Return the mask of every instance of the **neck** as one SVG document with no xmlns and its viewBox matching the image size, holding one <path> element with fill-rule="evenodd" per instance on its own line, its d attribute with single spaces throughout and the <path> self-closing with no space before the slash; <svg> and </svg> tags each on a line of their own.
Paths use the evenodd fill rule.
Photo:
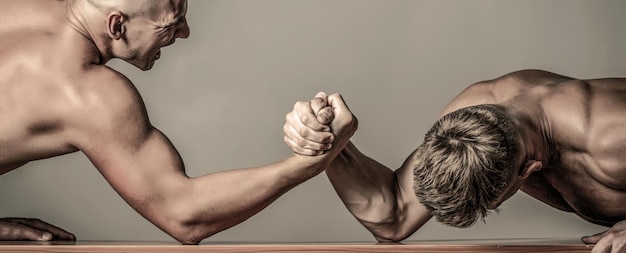
<svg viewBox="0 0 626 253">
<path fill-rule="evenodd" d="M 505 106 L 512 112 L 520 130 L 524 150 L 527 155 L 526 160 L 530 160 L 541 161 L 544 167 L 550 164 L 555 157 L 555 143 L 553 137 L 552 125 L 546 116 L 539 103 L 525 103 L 514 106 Z"/>
<path fill-rule="evenodd" d="M 105 40 L 91 29 L 94 17 L 98 17 L 102 15 L 92 6 L 89 6 L 89 2 L 82 0 L 70 0 L 66 2 L 66 18 L 73 29 L 81 35 L 87 40 L 88 40 L 90 45 L 88 49 L 89 55 L 93 55 L 92 63 L 97 64 L 104 64 L 113 58 L 107 45 Z M 104 16 L 98 20 L 101 22 L 104 20 Z"/>
</svg>

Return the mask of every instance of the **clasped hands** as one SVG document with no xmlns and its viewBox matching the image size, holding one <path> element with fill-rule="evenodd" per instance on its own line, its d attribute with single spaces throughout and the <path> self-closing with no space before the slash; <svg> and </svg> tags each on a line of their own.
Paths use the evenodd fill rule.
<svg viewBox="0 0 626 253">
<path fill-rule="evenodd" d="M 312 156 L 324 154 L 330 152 L 336 155 L 343 149 L 358 127 L 358 121 L 348 108 L 340 94 L 336 93 L 328 96 L 323 92 L 319 92 L 311 101 L 300 101 L 295 104 L 293 110 L 286 115 L 286 122 L 283 128 L 285 144 L 297 154 Z"/>
</svg>

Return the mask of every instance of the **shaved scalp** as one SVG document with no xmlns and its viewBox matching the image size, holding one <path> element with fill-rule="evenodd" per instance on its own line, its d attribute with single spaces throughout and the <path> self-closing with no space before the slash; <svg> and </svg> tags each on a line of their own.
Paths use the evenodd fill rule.
<svg viewBox="0 0 626 253">
<path fill-rule="evenodd" d="M 116 11 L 120 11 L 127 15 L 132 16 L 140 16 L 151 13 L 156 9 L 158 1 L 154 0 L 85 0 L 93 6 L 102 11 L 107 12 Z"/>
</svg>

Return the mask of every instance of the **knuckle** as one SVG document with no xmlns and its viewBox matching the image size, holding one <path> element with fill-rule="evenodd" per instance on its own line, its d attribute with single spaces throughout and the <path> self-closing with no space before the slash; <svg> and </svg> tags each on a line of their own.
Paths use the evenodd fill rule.
<svg viewBox="0 0 626 253">
<path fill-rule="evenodd" d="M 308 122 L 310 121 L 310 117 L 309 114 L 305 114 L 301 115 L 301 118 L 302 122 Z"/>
<path fill-rule="evenodd" d="M 303 139 L 300 139 L 296 140 L 296 145 L 301 148 L 303 148 L 307 145 L 307 141 Z"/>
<path fill-rule="evenodd" d="M 322 108 L 326 106 L 326 102 L 323 98 L 317 97 L 311 101 L 311 107 L 318 108 Z"/>
<path fill-rule="evenodd" d="M 296 129 L 296 131 L 298 134 L 300 136 L 304 138 L 308 136 L 308 130 L 304 128 L 299 128 L 301 129 Z M 304 140 L 300 140 L 298 141 L 302 141 Z"/>
<path fill-rule="evenodd" d="M 334 135 L 330 134 L 328 135 L 323 138 L 323 142 L 326 143 L 332 142 L 333 140 L 333 136 Z"/>
</svg>

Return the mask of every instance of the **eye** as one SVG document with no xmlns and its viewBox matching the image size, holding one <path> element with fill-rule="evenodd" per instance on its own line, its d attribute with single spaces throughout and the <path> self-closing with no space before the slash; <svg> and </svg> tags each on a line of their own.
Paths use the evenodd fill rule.
<svg viewBox="0 0 626 253">
<path fill-rule="evenodd" d="M 166 26 L 165 29 L 171 29 L 179 26 L 179 25 L 182 21 L 185 18 L 180 18 L 178 19 L 174 22 Z"/>
</svg>

